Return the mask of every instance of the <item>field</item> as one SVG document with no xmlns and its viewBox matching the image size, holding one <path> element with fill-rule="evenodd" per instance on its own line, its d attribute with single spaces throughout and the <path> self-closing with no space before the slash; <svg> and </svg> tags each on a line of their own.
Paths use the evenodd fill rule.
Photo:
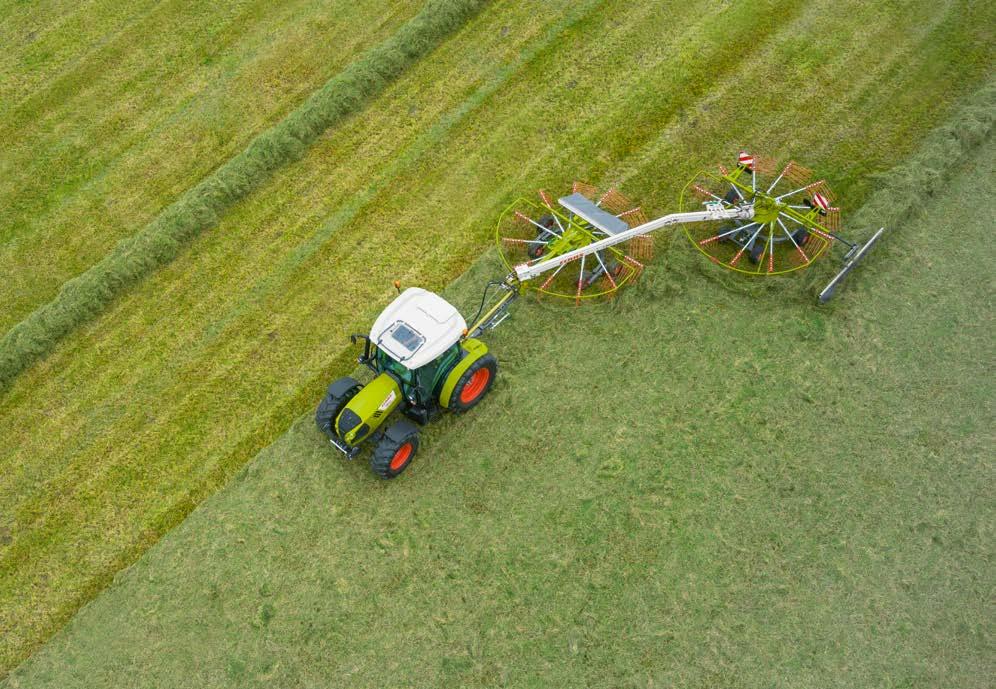
<svg viewBox="0 0 996 689">
<path fill-rule="evenodd" d="M 688 174 L 745 146 L 815 165 L 853 209 L 867 197 L 879 174 L 915 150 L 918 140 L 991 71 L 993 10 L 984 4 L 792 2 L 727 3 L 710 0 L 686 3 L 564 2 L 495 3 L 371 102 L 236 207 L 173 262 L 116 301 L 109 310 L 65 339 L 53 354 L 23 374 L 0 402 L 0 625 L 0 671 L 11 668 L 171 528 L 314 405 L 328 379 L 353 366 L 346 335 L 361 329 L 391 295 L 391 279 L 440 289 L 470 265 L 486 246 L 496 213 L 514 196 L 542 186 L 561 189 L 576 178 L 620 186 L 655 212 L 671 208 Z M 42 181 L 18 212 L 9 260 L 19 277 L 1 281 L 6 324 L 54 293 L 60 281 L 96 260 L 117 239 L 145 224 L 162 206 L 325 79 L 414 10 L 414 4 L 392 3 L 390 18 L 368 27 L 358 6 L 337 19 L 372 31 L 348 50 L 273 29 L 289 46 L 269 64 L 279 73 L 291 59 L 315 81 L 292 77 L 281 97 L 250 123 L 239 117 L 257 89 L 236 80 L 206 100 L 232 109 L 216 123 L 226 138 L 204 149 L 176 145 L 196 125 L 171 99 L 137 125 L 134 158 L 113 158 L 122 171 L 97 175 L 68 201 Z M 547 465 L 531 444 L 550 430 L 533 422 L 514 432 L 517 456 L 460 448 L 475 426 L 454 427 L 413 476 L 447 464 L 448 453 L 470 454 L 477 473 L 427 482 L 418 497 L 365 481 L 360 470 L 342 475 L 321 448 L 269 457 L 292 458 L 282 495 L 296 504 L 312 500 L 366 523 L 394 505 L 418 506 L 418 529 L 455 528 L 466 508 L 503 530 L 489 492 L 506 479 L 525 491 L 538 471 L 580 471 L 610 450 L 624 466 L 628 443 L 650 443 L 673 452 L 701 441 L 696 430 L 747 404 L 739 398 L 679 415 L 706 392 L 670 391 L 667 376 L 656 382 L 674 411 L 624 414 L 570 466 Z M 553 575 L 574 561 L 567 541 L 553 549 L 526 544 L 508 561 L 500 551 L 490 555 L 511 586 L 531 559 Z M 661 321 L 686 338 L 716 305 L 716 293 L 676 294 L 689 288 L 667 277 L 674 310 Z M 528 386 L 545 350 L 538 339 L 509 352 L 501 395 Z M 370 522 L 365 532 L 320 535 L 348 539 L 352 562 L 370 553 L 398 554 L 376 541 L 395 538 Z M 804 302 L 791 300 L 793 332 L 827 337 L 831 327 Z M 363 578 L 330 571 L 305 574 L 339 587 L 352 606 L 369 594 Z M 82 226 L 94 236 L 62 259 L 29 234 L 42 226 L 61 247 Z M 598 503 L 603 493 L 591 492 L 583 520 L 603 520 L 607 530 L 628 514 Z M 456 672 L 477 672 L 481 639 L 459 638 L 479 651 L 439 661 Z M 440 533 L 433 542 L 442 559 L 419 590 L 443 576 L 456 547 Z M 519 477 L 481 476 L 480 469 L 524 458 L 532 468 Z M 620 371 L 604 388 L 606 414 L 634 380 Z M 574 507 L 538 516 L 525 506 L 515 519 L 540 518 L 536 528 L 553 529 Z M 121 134 L 109 126 L 90 135 L 115 156 Z M 750 347 L 730 363 L 741 377 L 754 370 Z M 104 224 L 108 199 L 123 199 L 120 220 Z M 163 172 L 161 182 L 135 185 L 137 170 Z M 260 669 L 233 655 L 233 678 Z M 1 158 L 4 171 L 26 165 L 27 153 Z M 66 140 L 55 128 L 41 143 L 57 152 Z M 174 88 L 197 92 L 179 65 Z M 437 503 L 459 477 L 472 486 Z M 301 514 L 289 529 L 318 537 Z M 586 552 L 592 574 L 612 564 Z M 871 299 L 858 310 L 892 318 Z M 722 314 L 747 310 L 725 295 Z M 235 556 L 238 547 L 219 543 L 217 557 Z M 457 580 L 451 595 L 469 594 L 469 580 Z M 17 93 L 30 94 L 47 82 L 40 76 Z M 499 413 L 494 428 L 519 428 Z M 814 415 L 809 431 L 831 433 Z M 128 28 L 119 28 L 122 52 L 131 38 Z M 257 564 L 236 558 L 229 564 L 244 570 Z M 432 615 L 447 619 L 446 598 Z M 648 307 L 662 304 L 648 285 Z M 635 295 L 616 307 L 638 309 Z M 763 392 L 746 384 L 747 402 Z M 286 9 L 287 22 L 308 21 Z M 206 537 L 195 553 L 215 548 Z M 160 171 L 164 155 L 177 167 Z M 539 400 L 523 406 L 539 414 Z M 722 586 L 704 575 L 702 586 Z M 244 100 L 229 102 L 225 88 Z"/>
<path fill-rule="evenodd" d="M 987 217 L 963 209 L 995 191 L 996 145 L 990 140 L 916 221 L 893 232 L 830 310 L 789 289 L 758 297 L 723 288 L 681 240 L 670 247 L 667 261 L 611 306 L 578 310 L 525 300 L 491 340 L 504 368 L 492 398 L 465 417 L 430 429 L 421 456 L 404 477 L 388 484 L 332 453 L 306 416 L 156 546 L 12 678 L 10 687 L 331 686 L 368 687 L 508 686 L 635 687 L 988 687 L 993 673 L 992 570 L 992 315 L 988 281 L 978 279 L 977 266 L 996 260 Z M 486 259 L 447 292 L 468 307 L 497 265 Z"/>
<path fill-rule="evenodd" d="M 420 4 L 416 2 L 327 3 L 304 0 L 276 3 L 257 0 L 233 2 L 130 2 L 124 12 L 119 3 L 101 1 L 23 3 L 4 11 L 0 37 L 6 49 L 0 60 L 0 208 L 5 209 L 0 235 L 0 330 L 5 331 L 39 304 L 52 298 L 63 282 L 96 262 L 116 241 L 133 234 L 183 191 L 242 148 L 254 134 L 280 118 L 363 49 L 391 34 Z M 315 38 L 332 35 L 345 37 L 335 42 Z"/>
</svg>

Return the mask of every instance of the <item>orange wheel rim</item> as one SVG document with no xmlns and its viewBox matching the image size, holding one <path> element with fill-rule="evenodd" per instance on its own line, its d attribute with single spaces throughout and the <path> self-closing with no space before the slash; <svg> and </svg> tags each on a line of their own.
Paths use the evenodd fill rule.
<svg viewBox="0 0 996 689">
<path fill-rule="evenodd" d="M 388 467 L 393 471 L 396 471 L 402 468 L 408 461 L 412 455 L 413 447 L 411 442 L 407 442 L 397 450 Z"/>
<path fill-rule="evenodd" d="M 461 392 L 460 399 L 461 403 L 468 403 L 478 398 L 485 388 L 490 378 L 490 371 L 486 368 L 481 368 L 474 372 L 470 379 Z"/>
</svg>

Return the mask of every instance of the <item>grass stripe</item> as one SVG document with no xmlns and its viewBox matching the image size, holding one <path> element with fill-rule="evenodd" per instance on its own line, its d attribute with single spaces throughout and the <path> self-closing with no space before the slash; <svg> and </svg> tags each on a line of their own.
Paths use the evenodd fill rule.
<svg viewBox="0 0 996 689">
<path fill-rule="evenodd" d="M 67 282 L 53 301 L 36 310 L 15 326 L 0 340 L 0 392 L 5 391 L 19 373 L 52 350 L 59 340 L 102 311 L 116 296 L 146 275 L 172 260 L 194 236 L 217 223 L 218 216 L 288 162 L 299 159 L 305 149 L 330 127 L 354 113 L 412 63 L 433 49 L 436 45 L 483 6 L 483 0 L 433 0 L 389 39 L 364 55 L 331 80 L 279 124 L 260 135 L 241 153 L 185 194 L 134 237 L 121 242 L 108 256 L 79 276 Z"/>
</svg>

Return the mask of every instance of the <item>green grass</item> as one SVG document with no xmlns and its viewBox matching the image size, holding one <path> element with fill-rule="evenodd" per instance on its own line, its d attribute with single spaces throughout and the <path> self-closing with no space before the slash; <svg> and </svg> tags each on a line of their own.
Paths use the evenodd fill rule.
<svg viewBox="0 0 996 689">
<path fill-rule="evenodd" d="M 253 136 L 275 122 L 354 58 L 357 53 L 390 35 L 421 4 L 413 1 L 317 2 L 313 0 L 213 2 L 98 2 L 26 3 L 0 8 L 0 37 L 6 49 L 0 60 L 0 207 L 4 210 L 0 234 L 0 330 L 4 332 L 36 307 L 52 298 L 64 281 L 92 265 L 119 240 L 133 234 L 176 197 L 245 146 Z"/>
<path fill-rule="evenodd" d="M 482 8 L 485 0 L 432 0 L 388 39 L 367 50 L 278 123 L 255 137 L 247 147 L 188 190 L 130 238 L 120 242 L 97 263 L 62 285 L 57 296 L 25 317 L 0 340 L 0 393 L 5 392 L 13 378 L 49 353 L 61 339 L 106 309 L 117 297 L 180 254 L 193 238 L 216 225 L 223 214 L 271 177 L 276 170 L 290 162 L 299 160 L 320 135 L 358 112 L 400 74 L 432 50 Z"/>
<path fill-rule="evenodd" d="M 996 259 L 987 215 L 964 210 L 996 192 L 996 144 L 990 139 L 926 206 L 924 217 L 893 230 L 829 308 L 816 307 L 811 296 L 790 288 L 754 297 L 726 287 L 679 236 L 664 261 L 611 305 L 580 309 L 523 299 L 511 320 L 489 338 L 503 368 L 491 397 L 463 419 L 449 417 L 426 431 L 420 456 L 405 475 L 392 483 L 373 478 L 362 460 L 348 465 L 304 418 L 154 548 L 8 680 L 10 688 L 227 686 L 470 687 L 989 687 L 992 674 L 993 443 L 991 294 L 978 270 Z M 483 260 L 446 293 L 468 308 L 498 266 Z"/>
<path fill-rule="evenodd" d="M 0 403 L 0 531 L 9 541 L 0 552 L 0 655 L 9 668 L 264 447 L 314 404 L 329 377 L 349 369 L 353 354 L 345 348 L 348 333 L 362 329 L 391 294 L 390 279 L 439 288 L 465 269 L 488 244 L 493 222 L 504 203 L 541 185 L 560 189 L 576 177 L 617 185 L 655 211 L 670 209 L 690 172 L 747 146 L 818 166 L 852 208 L 869 195 L 876 174 L 902 159 L 960 96 L 972 90 L 990 70 L 992 8 L 974 3 L 900 5 L 831 2 L 687 3 L 563 2 L 497 3 L 385 91 L 363 113 L 323 137 L 303 160 L 284 169 L 168 265 L 60 345 L 51 356 L 24 374 Z"/>
</svg>

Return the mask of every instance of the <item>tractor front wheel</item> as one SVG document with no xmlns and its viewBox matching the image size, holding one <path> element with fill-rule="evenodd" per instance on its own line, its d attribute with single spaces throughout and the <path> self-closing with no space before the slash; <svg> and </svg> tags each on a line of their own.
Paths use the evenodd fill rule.
<svg viewBox="0 0 996 689">
<path fill-rule="evenodd" d="M 370 462 L 372 471 L 383 479 L 394 479 L 408 467 L 414 458 L 419 446 L 419 435 L 417 427 L 408 421 L 400 420 L 389 426 L 377 444 Z"/>
<path fill-rule="evenodd" d="M 330 437 L 335 436 L 335 421 L 340 413 L 361 388 L 360 384 L 355 379 L 348 377 L 336 379 L 328 388 L 326 394 L 316 411 L 315 418 L 316 424 L 320 430 Z"/>
<path fill-rule="evenodd" d="M 497 360 L 490 354 L 486 354 L 470 365 L 457 382 L 451 394 L 449 406 L 450 410 L 459 413 L 467 411 L 475 406 L 485 397 L 492 387 L 497 371 Z"/>
</svg>

